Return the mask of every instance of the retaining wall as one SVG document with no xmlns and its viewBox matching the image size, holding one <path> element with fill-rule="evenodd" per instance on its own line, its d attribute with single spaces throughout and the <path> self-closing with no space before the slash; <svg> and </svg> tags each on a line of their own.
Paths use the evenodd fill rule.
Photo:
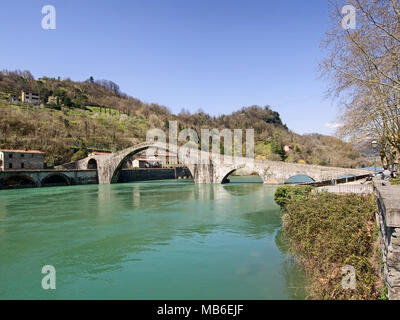
<svg viewBox="0 0 400 320">
<path fill-rule="evenodd" d="M 386 285 L 388 289 L 388 295 L 390 300 L 400 300 L 400 186 L 391 186 L 389 182 L 383 182 L 382 180 L 374 179 L 374 192 L 377 203 L 377 220 L 380 231 L 381 241 L 381 246 L 382 258 L 384 266 L 384 277 Z"/>
</svg>

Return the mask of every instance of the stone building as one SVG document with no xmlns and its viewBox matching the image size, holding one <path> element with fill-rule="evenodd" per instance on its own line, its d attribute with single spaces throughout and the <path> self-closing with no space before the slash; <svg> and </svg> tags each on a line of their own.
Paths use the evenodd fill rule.
<svg viewBox="0 0 400 320">
<path fill-rule="evenodd" d="M 178 164 L 178 159 L 177 154 L 172 153 L 168 152 L 160 152 L 157 150 L 151 150 L 154 155 L 148 158 L 146 151 L 141 152 L 135 155 L 133 159 L 126 161 L 126 167 L 129 168 L 131 167 L 136 168 L 144 168 L 159 167 Z"/>
<path fill-rule="evenodd" d="M 137 158 L 133 160 L 131 165 L 129 165 L 133 168 L 160 168 L 162 167 L 162 163 L 158 160 L 154 158 L 155 159 L 141 158 Z"/>
<path fill-rule="evenodd" d="M 40 151 L 36 150 L 12 150 L 0 149 L 0 171 L 15 170 L 44 169 L 44 153 Z"/>
<path fill-rule="evenodd" d="M 31 93 L 26 93 L 23 91 L 21 91 L 21 102 L 24 103 L 36 105 L 39 105 L 40 103 L 40 99 L 39 95 L 38 95 Z"/>
</svg>

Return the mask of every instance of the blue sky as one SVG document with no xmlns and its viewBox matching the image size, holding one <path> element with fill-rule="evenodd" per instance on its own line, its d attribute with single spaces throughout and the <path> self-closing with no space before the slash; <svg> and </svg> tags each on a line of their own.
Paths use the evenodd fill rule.
<svg viewBox="0 0 400 320">
<path fill-rule="evenodd" d="M 96 79 L 108 79 L 118 83 L 122 91 L 146 102 L 154 102 L 167 106 L 176 114 L 183 108 L 195 112 L 200 108 L 213 115 L 230 113 L 242 107 L 257 104 L 263 106 L 267 104 L 280 113 L 283 120 L 293 131 L 300 133 L 316 132 L 330 134 L 334 131 L 325 124 L 336 121 L 338 109 L 330 100 L 325 99 L 326 82 L 318 78 L 318 62 L 321 58 L 320 42 L 328 25 L 328 3 L 323 0 L 294 0 L 280 1 L 258 0 L 118 0 L 108 1 L 15 0 L 0 2 L 0 69 L 29 69 L 34 76 L 69 77 L 74 80 L 84 80 L 92 76 Z M 41 10 L 44 5 L 53 5 L 56 9 L 56 30 L 43 30 L 41 26 L 42 15 Z"/>
</svg>

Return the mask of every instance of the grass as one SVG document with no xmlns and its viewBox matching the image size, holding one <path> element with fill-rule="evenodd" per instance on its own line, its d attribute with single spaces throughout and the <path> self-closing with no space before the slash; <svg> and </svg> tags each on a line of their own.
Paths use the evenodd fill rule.
<svg viewBox="0 0 400 320">
<path fill-rule="evenodd" d="M 400 185 L 400 178 L 394 178 L 396 179 L 392 178 L 391 180 L 391 184 L 394 185 Z"/>
<path fill-rule="evenodd" d="M 114 109 L 108 108 L 107 109 L 93 106 L 86 106 L 86 109 L 90 110 L 90 111 L 95 113 L 106 114 L 114 116 L 119 116 L 123 114 L 124 113 L 120 113 L 118 110 Z"/>
<path fill-rule="evenodd" d="M 100 113 L 78 108 L 63 108 L 59 110 L 49 107 L 33 106 L 26 104 L 12 104 L 8 101 L 0 99 L 0 148 L 22 148 L 39 149 L 46 153 L 45 163 L 49 166 L 70 162 L 74 152 L 69 146 L 78 145 L 82 140 L 87 147 L 99 149 L 120 150 L 132 145 L 133 141 L 140 141 L 144 140 L 148 124 L 145 119 L 139 119 L 135 116 L 127 117 L 122 115 Z"/>
</svg>

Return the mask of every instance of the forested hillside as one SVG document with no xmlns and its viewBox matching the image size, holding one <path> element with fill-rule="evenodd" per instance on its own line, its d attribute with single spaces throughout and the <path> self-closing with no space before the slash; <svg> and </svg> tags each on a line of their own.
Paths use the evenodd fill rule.
<svg viewBox="0 0 400 320">
<path fill-rule="evenodd" d="M 20 148 L 39 149 L 45 151 L 47 165 L 52 166 L 85 157 L 90 149 L 116 151 L 145 140 L 147 129 L 160 128 L 168 132 L 168 120 L 178 120 L 179 129 L 192 128 L 199 132 L 201 128 L 231 128 L 255 128 L 255 150 L 257 158 L 304 163 L 337 166 L 356 167 L 369 165 L 370 160 L 364 157 L 351 145 L 336 138 L 317 134 L 307 135 L 299 135 L 290 131 L 283 123 L 279 115 L 268 106 L 263 107 L 255 106 L 246 107 L 229 115 L 211 116 L 201 111 L 192 114 L 184 110 L 175 116 L 166 107 L 155 104 L 146 104 L 121 92 L 118 86 L 114 82 L 105 80 L 96 80 L 91 77 L 86 81 L 78 82 L 67 79 L 41 78 L 36 80 L 29 71 L 1 71 L 0 76 L 0 148 Z M 10 101 L 10 97 L 19 95 L 22 90 L 40 95 L 41 105 L 37 106 Z M 289 146 L 291 151 L 284 151 L 284 146 Z"/>
</svg>

